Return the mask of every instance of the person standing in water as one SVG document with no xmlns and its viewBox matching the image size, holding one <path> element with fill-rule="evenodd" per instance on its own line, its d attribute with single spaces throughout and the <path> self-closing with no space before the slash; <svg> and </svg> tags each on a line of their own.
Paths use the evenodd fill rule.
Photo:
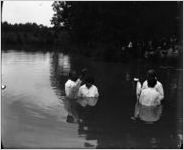
<svg viewBox="0 0 184 150">
<path fill-rule="evenodd" d="M 142 88 L 141 92 L 138 97 L 137 95 L 138 99 L 139 98 L 138 100 L 140 104 L 147 106 L 153 106 L 160 105 L 161 103 L 161 99 L 162 101 L 163 97 L 155 87 L 157 84 L 157 80 L 154 78 L 149 78 L 151 79 L 147 80 L 147 88 Z M 139 84 L 138 82 L 137 84 Z"/>
<path fill-rule="evenodd" d="M 84 85 L 83 85 L 79 88 L 78 95 L 78 99 L 77 101 L 80 107 L 79 108 L 79 117 L 83 123 L 84 119 L 85 120 L 90 118 L 93 117 L 95 111 L 95 107 L 93 107 L 97 104 L 99 95 L 98 89 L 94 84 L 94 78 L 90 76 L 86 76 L 85 80 Z"/>
<path fill-rule="evenodd" d="M 86 105 L 92 106 L 96 105 L 97 101 L 99 96 L 98 89 L 94 84 L 94 78 L 89 76 L 87 78 L 86 76 L 85 83 L 85 84 L 80 87 L 78 92 L 79 102 L 83 107 L 88 106 Z"/>
<path fill-rule="evenodd" d="M 77 88 L 80 84 L 81 83 L 77 83 L 80 82 L 80 81 L 77 82 L 77 78 L 78 79 L 77 75 L 75 71 L 73 71 L 69 73 L 69 78 L 65 84 L 65 93 L 67 98 L 76 98 L 77 94 Z"/>
<path fill-rule="evenodd" d="M 67 112 L 68 110 L 67 122 L 73 123 L 74 121 L 75 123 L 78 117 L 76 112 L 73 107 L 77 98 L 78 89 L 79 89 L 81 81 L 79 79 L 78 81 L 77 73 L 75 71 L 71 71 L 69 74 L 69 78 L 65 84 L 65 96 L 66 94 L 65 105 Z"/>
<path fill-rule="evenodd" d="M 156 83 L 154 87 L 157 92 L 159 92 L 161 101 L 163 98 L 164 100 L 164 92 L 163 87 L 161 83 L 161 82 L 158 81 L 157 78 L 155 71 L 153 69 L 149 69 L 151 70 L 148 70 L 147 74 L 147 78 L 143 83 L 142 88 L 141 86 L 141 82 L 140 84 L 139 79 L 135 79 L 135 80 L 137 83 L 136 93 L 137 95 L 137 99 L 139 99 L 139 97 L 141 93 L 141 92 L 143 89 L 147 89 L 148 87 L 148 81 L 151 80 L 149 81 L 155 80 L 156 82 Z"/>
<path fill-rule="evenodd" d="M 87 68 L 86 70 L 85 68 L 81 70 L 81 74 L 78 78 L 76 71 L 72 71 L 69 73 L 69 77 L 66 83 L 65 84 L 65 91 L 66 99 L 65 104 L 67 105 L 65 105 L 68 112 L 67 121 L 68 122 L 72 122 L 70 123 L 75 122 L 79 119 L 78 116 L 76 109 L 76 104 L 78 96 L 78 91 L 82 83 L 83 85 L 84 83 L 84 82 L 87 72 Z"/>
<path fill-rule="evenodd" d="M 131 117 L 131 119 L 135 120 L 139 115 L 140 119 L 144 116 L 144 120 L 145 118 L 145 109 L 148 115 L 149 114 L 150 117 L 151 115 L 153 120 L 153 118 L 157 118 L 155 119 L 156 121 L 159 117 L 159 112 L 157 117 L 154 116 L 150 114 L 153 114 L 152 110 L 156 109 L 156 107 L 161 105 L 161 101 L 163 100 L 164 96 L 163 88 L 161 83 L 158 81 L 157 80 L 156 75 L 154 71 L 155 70 L 149 70 L 147 74 L 147 80 L 143 83 L 143 87 L 139 81 L 139 79 L 134 78 L 134 81 L 136 81 L 137 85 L 136 89 L 137 103 L 135 104 L 135 108 L 134 117 Z M 161 108 L 157 110 L 159 110 L 162 108 L 160 107 Z M 162 111 L 157 111 L 160 112 L 161 112 Z"/>
</svg>

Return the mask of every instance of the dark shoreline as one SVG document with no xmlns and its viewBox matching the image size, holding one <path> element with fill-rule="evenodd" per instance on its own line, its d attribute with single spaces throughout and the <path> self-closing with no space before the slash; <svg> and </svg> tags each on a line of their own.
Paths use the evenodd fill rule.
<svg viewBox="0 0 184 150">
<path fill-rule="evenodd" d="M 112 62 L 117 63 L 115 62 L 122 63 L 127 63 L 131 61 L 135 61 L 135 60 L 148 62 L 149 63 L 155 63 L 155 65 L 159 65 L 179 68 L 183 68 L 183 55 L 176 58 L 160 58 L 157 56 L 152 57 L 147 59 L 143 57 L 131 57 L 126 58 L 119 53 L 120 55 L 103 54 L 103 50 L 104 52 L 107 48 L 107 46 L 95 48 L 83 47 L 78 45 L 74 45 L 70 44 L 69 46 L 63 45 L 49 45 L 51 44 L 45 45 L 35 45 L 28 44 L 26 45 L 2 45 L 1 51 L 6 52 L 10 50 L 13 50 L 27 52 L 40 52 L 44 53 L 49 52 L 61 52 L 65 54 L 69 54 L 80 55 L 87 57 L 87 58 L 99 61 Z M 88 49 L 85 53 L 84 51 L 80 49 Z M 94 50 L 95 52 L 92 51 Z"/>
</svg>

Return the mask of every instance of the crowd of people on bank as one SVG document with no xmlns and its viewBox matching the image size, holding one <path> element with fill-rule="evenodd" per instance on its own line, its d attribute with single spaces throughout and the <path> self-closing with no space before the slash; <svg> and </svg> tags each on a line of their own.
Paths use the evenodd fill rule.
<svg viewBox="0 0 184 150">
<path fill-rule="evenodd" d="M 175 35 L 172 36 L 167 38 L 164 37 L 159 40 L 153 40 L 151 39 L 146 41 L 144 40 L 139 40 L 129 41 L 128 43 L 124 43 L 122 47 L 121 48 L 121 53 L 123 56 L 124 57 L 129 57 L 131 54 L 133 58 L 134 57 L 139 57 L 149 59 L 150 57 L 163 58 L 177 58 L 182 55 L 182 44 L 180 43 L 179 42 Z"/>
</svg>

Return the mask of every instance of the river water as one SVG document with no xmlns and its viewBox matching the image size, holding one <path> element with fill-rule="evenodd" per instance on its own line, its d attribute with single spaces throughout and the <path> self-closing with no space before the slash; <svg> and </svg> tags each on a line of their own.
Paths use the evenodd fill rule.
<svg viewBox="0 0 184 150">
<path fill-rule="evenodd" d="M 183 133 L 183 76 L 183 69 L 164 65 L 160 65 L 138 60 L 126 62 L 106 62 L 94 60 L 79 55 L 69 54 L 65 54 L 61 52 L 30 52 L 10 50 L 2 52 L 2 84 L 6 84 L 6 89 L 1 91 L 2 98 L 1 103 L 1 125 L 2 143 L 5 148 L 179 148 L 179 142 Z M 68 113 L 64 90 L 64 84 L 67 80 L 68 71 L 75 70 L 79 72 L 82 68 L 87 68 L 91 74 L 95 77 L 95 85 L 98 87 L 100 96 L 97 104 L 93 107 L 93 111 L 82 112 L 88 116 L 82 122 L 74 123 L 67 122 Z M 150 111 L 151 114 L 145 113 L 144 118 L 152 119 L 157 121 L 151 124 L 138 120 L 131 120 L 131 116 L 133 116 L 136 102 L 134 77 L 139 77 L 143 83 L 146 77 L 146 71 L 150 68 L 154 68 L 157 72 L 159 81 L 163 84 L 165 95 L 161 109 Z"/>
</svg>

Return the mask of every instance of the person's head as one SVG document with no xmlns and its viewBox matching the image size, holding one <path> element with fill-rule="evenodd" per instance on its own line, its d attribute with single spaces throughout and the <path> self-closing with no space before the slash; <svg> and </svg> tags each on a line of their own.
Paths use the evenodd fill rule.
<svg viewBox="0 0 184 150">
<path fill-rule="evenodd" d="M 69 73 L 69 79 L 73 81 L 76 81 L 78 79 L 76 71 L 72 71 L 70 72 Z"/>
<path fill-rule="evenodd" d="M 83 68 L 81 71 L 81 75 L 84 76 L 86 75 L 88 71 L 87 68 Z"/>
<path fill-rule="evenodd" d="M 154 88 L 157 82 L 155 78 L 150 78 L 148 81 L 148 87 Z"/>
<path fill-rule="evenodd" d="M 88 76 L 87 78 L 86 76 L 85 83 L 87 88 L 90 88 L 94 83 L 94 78 L 92 76 Z"/>
<path fill-rule="evenodd" d="M 148 69 L 147 76 L 147 80 L 153 79 L 151 78 L 157 79 L 156 73 L 155 70 L 151 69 L 149 71 Z"/>
</svg>

